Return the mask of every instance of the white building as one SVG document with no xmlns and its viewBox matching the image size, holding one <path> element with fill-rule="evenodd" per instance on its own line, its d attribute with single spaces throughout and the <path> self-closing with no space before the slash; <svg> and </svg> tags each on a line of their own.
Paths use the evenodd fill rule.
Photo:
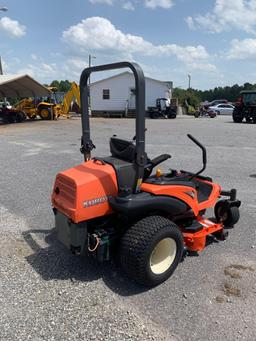
<svg viewBox="0 0 256 341">
<path fill-rule="evenodd" d="M 92 83 L 90 87 L 91 99 L 91 107 L 93 113 L 113 113 L 117 112 L 124 113 L 130 110 L 135 110 L 135 82 L 133 74 L 127 71 L 99 81 Z M 166 82 L 146 77 L 145 78 L 145 90 L 146 92 L 145 109 L 150 106 L 155 106 L 157 98 L 171 98 L 172 82 Z"/>
</svg>

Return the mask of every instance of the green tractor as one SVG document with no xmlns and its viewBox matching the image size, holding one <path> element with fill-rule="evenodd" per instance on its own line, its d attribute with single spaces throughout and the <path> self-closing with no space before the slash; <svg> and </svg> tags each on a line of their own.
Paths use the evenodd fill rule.
<svg viewBox="0 0 256 341">
<path fill-rule="evenodd" d="M 233 121 L 236 123 L 241 123 L 244 119 L 249 123 L 251 122 L 256 123 L 256 90 L 245 90 L 247 91 L 242 91 L 240 92 L 240 96 L 235 106 L 235 108 L 233 112 Z"/>
</svg>

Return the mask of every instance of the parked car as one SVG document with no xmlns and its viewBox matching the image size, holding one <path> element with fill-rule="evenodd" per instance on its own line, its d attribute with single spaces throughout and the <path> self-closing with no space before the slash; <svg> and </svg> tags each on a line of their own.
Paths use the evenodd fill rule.
<svg viewBox="0 0 256 341">
<path fill-rule="evenodd" d="M 225 115 L 232 115 L 233 111 L 235 107 L 231 104 L 226 103 L 223 103 L 219 104 L 212 106 L 208 107 L 213 110 L 218 114 Z"/>
<path fill-rule="evenodd" d="M 229 101 L 225 99 L 217 99 L 212 101 L 208 102 L 210 101 L 205 101 L 201 103 L 201 106 L 216 106 L 216 105 L 224 103 L 227 104 L 229 103 Z"/>
<path fill-rule="evenodd" d="M 223 104 L 223 103 L 227 104 L 230 102 L 228 100 L 224 99 L 217 99 L 215 100 L 214 100 L 210 102 L 209 101 L 209 106 L 216 106 L 218 104 Z"/>
</svg>

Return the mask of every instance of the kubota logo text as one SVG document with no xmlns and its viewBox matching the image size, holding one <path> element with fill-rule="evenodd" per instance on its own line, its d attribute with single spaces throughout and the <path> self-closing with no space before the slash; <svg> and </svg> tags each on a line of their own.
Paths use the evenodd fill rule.
<svg viewBox="0 0 256 341">
<path fill-rule="evenodd" d="M 107 202 L 108 200 L 111 196 L 104 196 L 102 197 L 93 199 L 86 201 L 83 203 L 83 207 L 86 208 L 100 204 Z"/>
</svg>

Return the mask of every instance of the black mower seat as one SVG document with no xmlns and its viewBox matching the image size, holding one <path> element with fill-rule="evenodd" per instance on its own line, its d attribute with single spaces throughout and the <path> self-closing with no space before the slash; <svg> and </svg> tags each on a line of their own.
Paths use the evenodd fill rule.
<svg viewBox="0 0 256 341">
<path fill-rule="evenodd" d="M 132 189 L 135 183 L 136 177 L 136 170 L 133 163 L 132 162 L 128 162 L 120 158 L 112 156 L 107 156 L 109 157 L 105 157 L 101 158 L 102 161 L 108 164 L 112 165 L 112 166 L 115 170 L 118 186 L 119 191 L 132 191 Z"/>
<path fill-rule="evenodd" d="M 111 137 L 110 142 L 110 147 L 111 155 L 120 159 L 127 162 L 133 162 L 135 159 L 135 145 L 133 142 L 121 139 L 115 137 Z M 145 167 L 153 169 L 156 166 L 171 157 L 171 155 L 167 154 L 162 154 L 157 157 L 151 160 L 147 157 L 147 163 Z"/>
<path fill-rule="evenodd" d="M 133 142 L 117 138 L 118 137 L 110 137 L 110 145 L 111 157 L 104 157 L 103 161 L 112 165 L 116 171 L 119 189 L 129 188 L 133 188 L 136 178 L 136 173 L 134 165 L 135 157 L 135 145 Z M 171 157 L 169 154 L 163 154 L 151 160 L 147 157 L 147 162 L 145 166 L 144 173 L 144 181 L 149 177 L 154 167 Z"/>
<path fill-rule="evenodd" d="M 112 156 L 120 159 L 127 162 L 133 162 L 135 157 L 135 146 L 133 142 L 121 139 L 115 137 L 111 137 L 110 140 L 110 151 Z"/>
</svg>

